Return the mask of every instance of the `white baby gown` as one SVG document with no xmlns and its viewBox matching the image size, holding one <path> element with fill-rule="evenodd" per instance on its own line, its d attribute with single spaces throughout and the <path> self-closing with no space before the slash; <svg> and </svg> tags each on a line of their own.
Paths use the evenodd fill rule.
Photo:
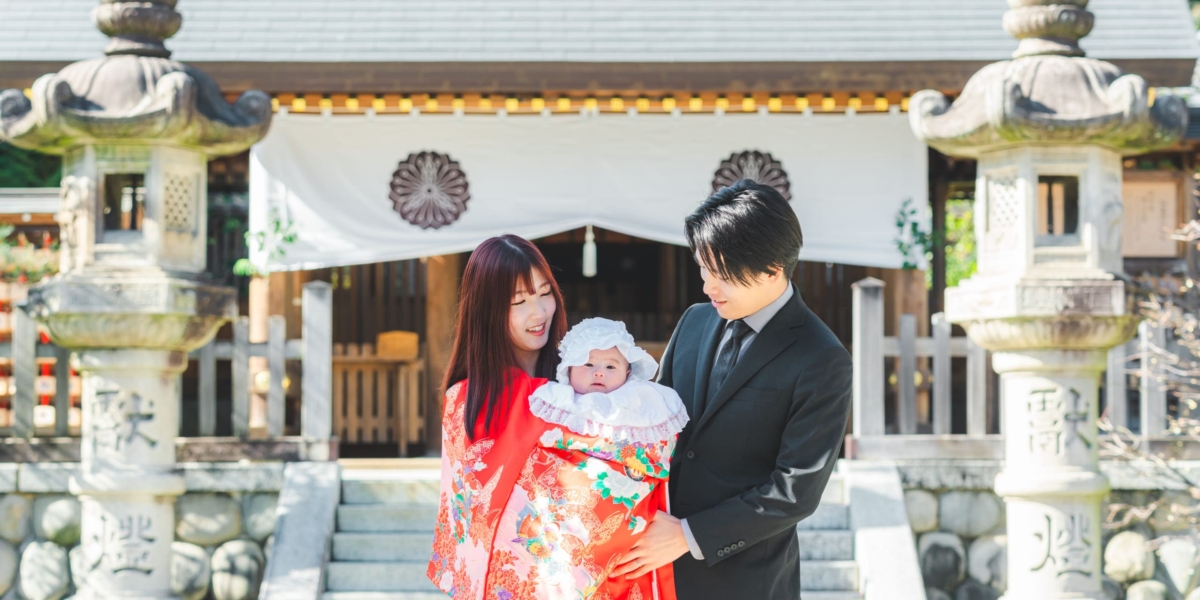
<svg viewBox="0 0 1200 600">
<path fill-rule="evenodd" d="M 569 331 L 560 344 L 561 361 L 557 371 L 557 382 L 551 382 L 537 389 L 530 397 L 530 406 L 534 415 L 548 422 L 564 426 L 578 435 L 607 438 L 615 442 L 659 443 L 671 439 L 681 431 L 689 420 L 680 396 L 671 388 L 650 381 L 658 367 L 657 361 L 635 343 L 623 323 L 601 318 L 584 319 Z M 587 364 L 591 350 L 603 350 L 615 347 L 631 365 L 627 381 L 621 386 L 607 393 L 593 392 L 578 395 L 569 384 L 569 368 Z"/>
</svg>

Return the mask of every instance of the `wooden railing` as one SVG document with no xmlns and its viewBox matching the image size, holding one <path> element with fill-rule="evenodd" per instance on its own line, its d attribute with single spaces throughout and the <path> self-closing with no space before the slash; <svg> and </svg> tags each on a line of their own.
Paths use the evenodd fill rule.
<svg viewBox="0 0 1200 600">
<path fill-rule="evenodd" d="M 1003 405 L 990 368 L 988 352 L 965 337 L 951 337 L 951 326 L 942 312 L 931 316 L 931 337 L 917 337 L 917 316 L 907 314 L 899 316 L 896 336 L 884 336 L 884 308 L 883 283 L 870 277 L 853 285 L 853 423 L 847 446 L 848 456 L 859 458 L 1003 458 Z M 1168 397 L 1165 366 L 1153 357 L 1170 348 L 1167 331 L 1143 322 L 1137 338 L 1108 352 L 1108 368 L 1103 378 L 1103 413 L 1114 425 L 1131 428 L 1153 448 L 1180 442 L 1168 435 Z M 921 358 L 931 363 L 929 386 L 930 403 L 924 421 L 920 421 L 918 396 L 921 389 L 918 362 Z M 965 358 L 966 397 L 960 402 L 952 402 L 953 358 Z M 888 388 L 886 365 L 891 360 L 895 365 L 895 416 L 891 423 L 886 420 Z M 952 418 L 957 410 L 965 410 L 965 431 L 952 432 Z M 1138 398 L 1139 413 L 1135 424 L 1129 414 L 1131 389 Z"/>
<path fill-rule="evenodd" d="M 899 458 L 937 457 L 944 454 L 950 444 L 975 446 L 989 454 L 998 446 L 998 436 L 988 434 L 989 369 L 987 352 L 967 337 L 951 337 L 951 325 L 941 312 L 932 316 L 931 337 L 918 337 L 917 316 L 909 314 L 899 315 L 896 336 L 884 336 L 884 284 L 876 279 L 868 278 L 854 284 L 852 301 L 854 318 L 852 348 L 854 368 L 852 434 L 848 443 L 849 455 L 860 458 L 886 457 Z M 957 404 L 965 411 L 966 432 L 956 435 L 952 433 L 952 418 L 956 409 L 952 400 L 953 358 L 966 358 L 966 400 Z M 886 422 L 887 379 L 885 366 L 890 360 L 895 366 L 895 420 L 890 424 Z M 924 423 L 919 421 L 918 396 L 922 388 L 928 389 L 929 399 Z M 919 358 L 932 364 L 927 372 L 918 371 Z M 920 385 L 927 374 L 929 380 L 926 386 Z"/>
<path fill-rule="evenodd" d="M 31 437 L 35 434 L 65 436 L 78 433 L 81 417 L 78 405 L 81 387 L 79 378 L 71 373 L 69 367 L 69 354 L 49 343 L 45 343 L 36 325 L 25 313 L 13 308 L 25 299 L 25 286 L 0 282 L 0 433 L 23 437 Z M 43 404 L 44 399 L 53 399 L 47 404 Z"/>
<path fill-rule="evenodd" d="M 401 457 L 409 456 L 409 446 L 424 441 L 424 415 L 421 399 L 424 386 L 424 362 L 414 357 L 402 359 L 377 355 L 373 344 L 337 344 L 333 346 L 332 369 L 332 425 L 335 435 L 344 443 L 397 445 Z"/>
<path fill-rule="evenodd" d="M 233 324 L 233 341 L 215 341 L 189 354 L 196 361 L 197 399 L 196 437 L 184 438 L 176 454 L 185 460 L 296 459 L 326 459 L 337 457 L 334 429 L 334 380 L 346 370 L 335 371 L 332 338 L 333 307 L 330 284 L 318 281 L 305 285 L 302 298 L 302 338 L 287 340 L 284 316 L 270 316 L 267 342 L 251 343 L 249 317 L 239 317 Z M 0 391 L 11 392 L 6 410 L 0 411 L 0 418 L 7 417 L 7 427 L 0 428 L 0 461 L 78 460 L 78 440 L 65 439 L 78 435 L 79 379 L 57 365 L 68 365 L 70 353 L 51 344 L 39 343 L 38 325 L 18 306 L 11 313 L 11 340 L 0 344 L 0 363 L 11 367 L 11 379 L 0 378 Z M 266 358 L 269 381 L 266 385 L 265 431 L 251 431 L 251 358 Z M 301 361 L 299 435 L 285 436 L 286 362 Z M 399 398 L 419 411 L 420 360 L 392 361 L 392 366 L 404 388 Z M 228 362 L 231 380 L 229 422 L 219 428 L 217 376 L 219 362 Z M 413 425 L 421 420 L 406 415 L 400 423 L 408 441 L 422 432 Z M 36 373 L 42 364 L 53 364 L 55 372 L 51 382 Z M 40 396 L 53 396 L 52 406 L 38 406 Z M 218 430 L 232 431 L 232 438 L 215 437 Z"/>
</svg>

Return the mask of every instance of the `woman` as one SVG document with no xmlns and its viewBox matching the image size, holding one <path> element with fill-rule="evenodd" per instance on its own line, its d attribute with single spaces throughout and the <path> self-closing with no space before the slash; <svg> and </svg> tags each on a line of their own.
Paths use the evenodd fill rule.
<svg viewBox="0 0 1200 600">
<path fill-rule="evenodd" d="M 660 595 L 658 581 L 667 578 L 653 573 L 636 580 L 609 580 L 608 575 L 632 544 L 631 534 L 623 529 L 630 519 L 625 508 L 598 501 L 603 491 L 568 475 L 578 472 L 572 461 L 590 449 L 558 448 L 548 441 L 563 429 L 531 414 L 529 396 L 555 375 L 558 359 L 556 348 L 568 329 L 560 291 L 542 254 L 527 240 L 508 235 L 487 240 L 474 251 L 464 272 L 454 348 L 445 379 L 447 390 L 443 415 L 443 445 L 441 497 L 432 557 L 426 575 L 452 598 L 479 600 L 633 599 L 659 597 L 673 600 L 673 592 Z"/>
</svg>

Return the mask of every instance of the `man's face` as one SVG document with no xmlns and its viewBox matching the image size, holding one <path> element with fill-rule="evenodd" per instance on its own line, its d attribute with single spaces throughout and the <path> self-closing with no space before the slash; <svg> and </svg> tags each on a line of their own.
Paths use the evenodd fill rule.
<svg viewBox="0 0 1200 600">
<path fill-rule="evenodd" d="M 707 263 L 698 253 L 696 258 L 700 268 L 701 277 L 704 283 L 703 290 L 720 316 L 727 320 L 741 319 L 757 312 L 778 298 L 783 292 L 788 284 L 788 280 L 782 276 L 782 268 L 770 274 L 758 274 L 748 286 L 739 282 L 725 280 L 705 266 Z"/>
</svg>

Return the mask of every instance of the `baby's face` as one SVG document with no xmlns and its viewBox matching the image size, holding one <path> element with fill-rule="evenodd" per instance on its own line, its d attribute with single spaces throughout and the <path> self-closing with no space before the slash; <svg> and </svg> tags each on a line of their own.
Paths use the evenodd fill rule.
<svg viewBox="0 0 1200 600">
<path fill-rule="evenodd" d="M 616 389 L 626 382 L 630 369 L 629 363 L 616 347 L 603 350 L 590 350 L 589 359 L 585 365 L 570 367 L 569 372 L 570 383 L 576 393 L 582 394 L 599 392 L 606 393 Z"/>
</svg>

